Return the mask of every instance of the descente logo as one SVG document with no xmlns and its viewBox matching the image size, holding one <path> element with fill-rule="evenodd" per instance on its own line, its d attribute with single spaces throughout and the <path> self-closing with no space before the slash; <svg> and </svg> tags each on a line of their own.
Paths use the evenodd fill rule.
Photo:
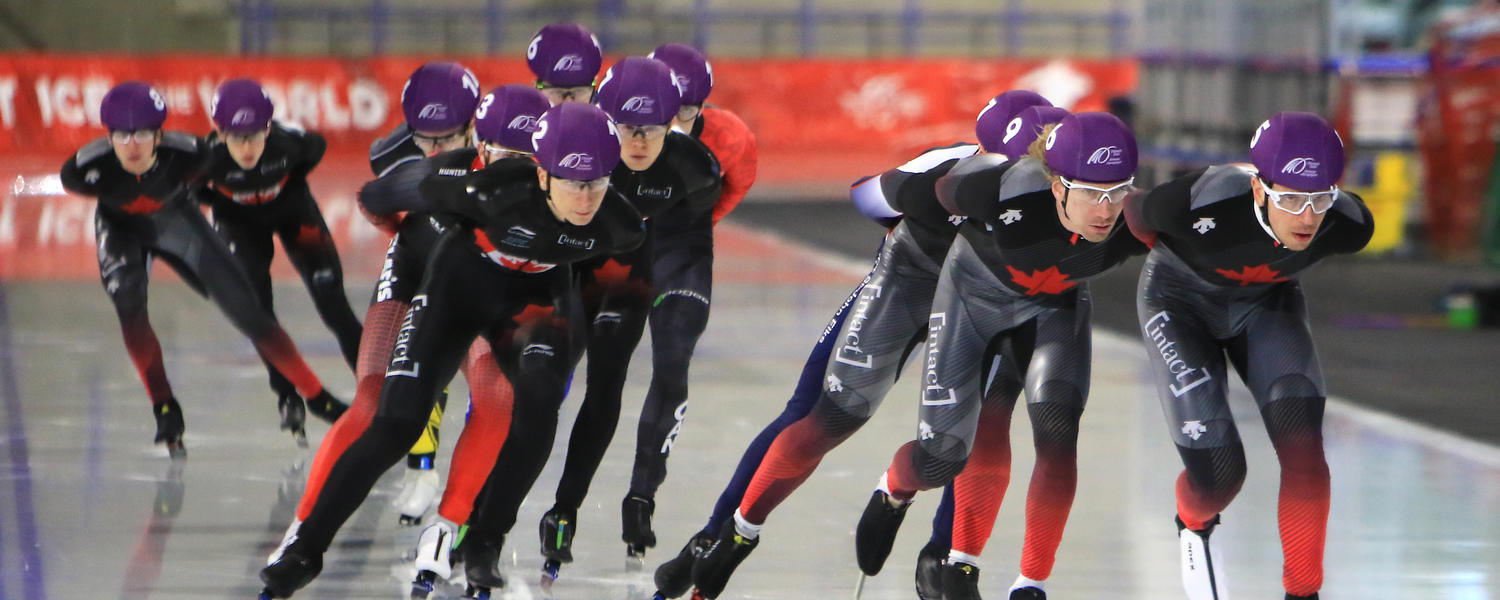
<svg viewBox="0 0 1500 600">
<path fill-rule="evenodd" d="M 1289 160 L 1283 167 L 1280 173 L 1310 177 L 1318 177 L 1319 162 L 1310 157 L 1299 157 Z"/>
<path fill-rule="evenodd" d="M 1123 149 L 1117 146 L 1104 146 L 1096 149 L 1085 163 L 1091 165 L 1117 165 L 1122 164 Z"/>
<path fill-rule="evenodd" d="M 432 103 L 425 105 L 419 112 L 418 119 L 443 119 L 447 118 L 448 109 L 447 105 L 440 103 Z"/>
<path fill-rule="evenodd" d="M 653 112 L 655 108 L 653 99 L 645 96 L 633 96 L 621 105 L 621 110 L 626 112 L 647 113 Z"/>
<path fill-rule="evenodd" d="M 538 130 L 538 117 L 531 115 L 518 115 L 507 125 L 506 129 L 533 132 Z"/>
<path fill-rule="evenodd" d="M 572 153 L 563 157 L 558 163 L 558 167 L 572 169 L 590 169 L 593 165 L 594 159 L 591 155 L 582 153 Z"/>
</svg>

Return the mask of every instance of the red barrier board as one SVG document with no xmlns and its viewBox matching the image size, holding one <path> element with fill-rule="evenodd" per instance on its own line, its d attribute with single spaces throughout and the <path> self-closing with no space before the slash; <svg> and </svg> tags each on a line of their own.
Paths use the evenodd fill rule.
<svg viewBox="0 0 1500 600">
<path fill-rule="evenodd" d="M 135 56 L 0 54 L 0 181 L 17 182 L 0 199 L 0 277 L 95 277 L 90 202 L 60 196 L 53 177 L 69 153 L 104 132 L 99 124 L 99 102 L 112 85 L 127 80 L 149 81 L 163 93 L 170 107 L 167 128 L 202 134 L 210 129 L 207 114 L 216 84 L 231 78 L 250 77 L 261 81 L 277 106 L 277 117 L 323 133 L 329 141 L 328 156 L 310 180 L 340 247 L 379 245 L 378 235 L 352 210 L 352 193 L 368 174 L 364 158 L 370 143 L 402 121 L 398 98 L 407 76 L 430 57 L 334 58 L 242 58 L 174 55 Z M 760 158 L 758 186 L 828 193 L 860 176 L 882 171 L 933 145 L 973 139 L 973 120 L 991 96 L 1010 88 L 1034 89 L 1060 105 L 1074 110 L 1101 110 L 1109 97 L 1129 94 L 1136 86 L 1137 68 L 1134 60 L 726 60 L 714 60 L 715 87 L 709 102 L 735 111 L 756 135 Z M 529 82 L 533 77 L 520 58 L 473 57 L 456 59 L 474 70 L 485 90 L 506 83 Z"/>
</svg>

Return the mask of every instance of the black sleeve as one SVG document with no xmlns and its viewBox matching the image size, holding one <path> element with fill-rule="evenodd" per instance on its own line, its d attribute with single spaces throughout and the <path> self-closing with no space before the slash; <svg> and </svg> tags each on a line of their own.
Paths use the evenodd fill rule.
<svg viewBox="0 0 1500 600">
<path fill-rule="evenodd" d="M 1333 238 L 1329 240 L 1328 254 L 1350 254 L 1362 250 L 1369 242 L 1373 235 L 1374 229 L 1373 215 L 1363 201 L 1358 195 L 1342 190 L 1340 202 L 1348 201 L 1350 206 L 1339 207 L 1339 210 L 1334 211 L 1329 216 L 1338 219 L 1329 234 Z"/>
<path fill-rule="evenodd" d="M 1139 227 L 1153 232 L 1164 233 L 1170 236 L 1181 236 L 1188 224 L 1187 214 L 1190 210 L 1192 185 L 1207 171 L 1203 169 L 1178 178 L 1153 188 L 1144 198 L 1139 200 Z M 1127 197 L 1126 209 L 1131 210 L 1131 203 Z"/>
<path fill-rule="evenodd" d="M 309 131 L 301 131 L 299 138 L 301 149 L 300 154 L 297 159 L 297 163 L 291 168 L 291 177 L 306 177 L 320 162 L 326 152 L 327 146 L 326 138 L 317 132 Z"/>
<path fill-rule="evenodd" d="M 599 216 L 608 219 L 608 234 L 612 250 L 609 254 L 620 254 L 636 249 L 647 237 L 642 215 L 630 202 L 617 192 L 611 191 L 605 201 L 606 207 Z"/>
<path fill-rule="evenodd" d="M 74 194 L 96 198 L 99 194 L 98 185 L 86 181 L 81 169 L 77 163 L 77 155 L 69 157 L 62 166 L 59 173 L 60 182 L 66 190 Z"/>
<path fill-rule="evenodd" d="M 928 171 L 921 173 L 908 173 L 893 168 L 880 176 L 882 188 L 892 207 L 904 214 L 919 214 L 932 209 L 931 205 L 934 200 L 935 182 L 942 176 L 946 174 L 956 161 L 948 161 Z"/>
<path fill-rule="evenodd" d="M 689 159 L 681 163 L 687 172 L 680 174 L 690 186 L 690 190 L 684 200 L 684 205 L 694 216 L 711 214 L 719 199 L 722 188 L 722 177 L 718 161 L 707 147 L 697 140 L 679 133 Z"/>
<path fill-rule="evenodd" d="M 366 212 L 378 216 L 388 215 L 404 211 L 430 211 L 431 208 L 426 198 L 423 184 L 428 175 L 432 173 L 431 158 L 401 165 L 387 175 L 368 182 L 362 186 L 357 195 L 357 200 Z M 445 179 L 463 179 L 458 177 L 446 177 Z"/>
<path fill-rule="evenodd" d="M 1011 164 L 1000 154 L 981 154 L 961 160 L 945 175 L 939 179 L 935 189 L 940 203 L 953 214 L 987 222 L 993 221 L 999 213 L 999 193 L 1001 176 Z"/>
</svg>

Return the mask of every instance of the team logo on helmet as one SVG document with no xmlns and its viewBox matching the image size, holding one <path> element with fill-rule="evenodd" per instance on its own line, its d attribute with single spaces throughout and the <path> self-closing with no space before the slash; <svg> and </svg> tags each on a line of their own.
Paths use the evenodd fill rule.
<svg viewBox="0 0 1500 600">
<path fill-rule="evenodd" d="M 558 59 L 553 68 L 554 71 L 582 71 L 584 61 L 582 57 L 576 54 L 568 54 Z"/>
<path fill-rule="evenodd" d="M 1060 124 L 1054 128 L 1048 136 L 1045 143 L 1045 150 L 1051 150 L 1054 146 L 1057 140 L 1058 133 L 1064 125 Z"/>
<path fill-rule="evenodd" d="M 256 115 L 255 110 L 248 108 L 243 108 L 235 112 L 230 121 L 230 126 L 247 126 L 255 123 Z"/>
<path fill-rule="evenodd" d="M 1289 160 L 1282 168 L 1280 173 L 1313 178 L 1319 175 L 1318 171 L 1320 162 L 1310 157 L 1300 157 Z"/>
<path fill-rule="evenodd" d="M 1094 165 L 1118 165 L 1122 163 L 1123 150 L 1117 146 L 1104 146 L 1096 149 L 1090 156 L 1085 164 Z"/>
<path fill-rule="evenodd" d="M 675 84 L 680 91 L 687 89 L 691 83 L 688 77 L 678 74 L 674 70 L 673 74 L 675 77 Z"/>
<path fill-rule="evenodd" d="M 633 96 L 622 104 L 620 111 L 649 114 L 655 111 L 655 100 L 646 96 Z"/>
<path fill-rule="evenodd" d="M 538 117 L 531 115 L 517 115 L 506 127 L 506 129 L 517 130 L 532 132 L 537 131 L 538 127 Z"/>
<path fill-rule="evenodd" d="M 441 120 L 447 118 L 448 108 L 446 104 L 440 103 L 431 103 L 424 106 L 418 114 L 418 119 L 427 120 Z"/>
<path fill-rule="evenodd" d="M 557 166 L 561 168 L 587 170 L 593 168 L 594 159 L 592 155 L 584 153 L 572 153 L 565 156 L 559 161 Z"/>
</svg>

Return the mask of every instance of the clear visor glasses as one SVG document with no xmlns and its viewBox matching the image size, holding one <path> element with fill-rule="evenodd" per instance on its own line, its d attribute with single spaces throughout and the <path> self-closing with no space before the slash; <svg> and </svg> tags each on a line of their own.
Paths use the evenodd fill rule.
<svg viewBox="0 0 1500 600">
<path fill-rule="evenodd" d="M 539 83 L 536 88 L 543 93 L 553 105 L 568 101 L 579 101 L 584 102 L 591 101 L 594 89 L 592 84 L 586 85 L 565 87 L 561 86 L 553 86 Z"/>
<path fill-rule="evenodd" d="M 599 192 L 608 188 L 611 179 L 607 176 L 585 181 L 566 179 L 554 179 L 554 184 L 559 186 L 563 191 L 582 194 L 582 193 Z"/>
<path fill-rule="evenodd" d="M 237 144 L 250 144 L 264 141 L 268 136 L 269 130 L 262 130 L 251 133 L 226 133 L 224 136 L 225 141 Z"/>
<path fill-rule="evenodd" d="M 617 131 L 624 138 L 632 138 L 639 137 L 650 140 L 663 139 L 669 130 L 669 127 L 665 125 L 651 125 L 641 126 L 635 125 L 617 124 Z"/>
<path fill-rule="evenodd" d="M 1134 176 L 1115 186 L 1104 188 L 1084 184 L 1073 181 L 1065 177 L 1059 177 L 1061 184 L 1070 192 L 1078 192 L 1085 199 L 1094 204 L 1101 204 L 1107 201 L 1112 204 L 1119 204 L 1125 195 L 1133 189 Z"/>
<path fill-rule="evenodd" d="M 481 142 L 480 146 L 486 157 L 490 162 L 513 158 L 524 158 L 532 156 L 532 152 L 513 150 L 499 145 L 486 142 Z"/>
<path fill-rule="evenodd" d="M 152 142 L 157 134 L 157 130 L 140 130 L 128 131 L 116 130 L 109 133 L 112 142 L 123 145 L 128 144 L 132 144 L 143 145 Z"/>
<path fill-rule="evenodd" d="M 1330 187 L 1328 191 L 1308 192 L 1279 192 L 1271 189 L 1271 184 L 1262 180 L 1262 187 L 1270 204 L 1281 210 L 1291 214 L 1298 215 L 1303 213 L 1310 207 L 1314 214 L 1322 214 L 1327 212 L 1336 201 L 1339 189 L 1336 185 Z"/>
<path fill-rule="evenodd" d="M 433 154 L 438 150 L 456 142 L 461 142 L 468 137 L 468 127 L 466 126 L 456 131 L 448 134 L 433 136 L 420 133 L 414 131 L 412 134 L 412 139 L 417 146 L 425 153 L 429 155 Z"/>
</svg>

